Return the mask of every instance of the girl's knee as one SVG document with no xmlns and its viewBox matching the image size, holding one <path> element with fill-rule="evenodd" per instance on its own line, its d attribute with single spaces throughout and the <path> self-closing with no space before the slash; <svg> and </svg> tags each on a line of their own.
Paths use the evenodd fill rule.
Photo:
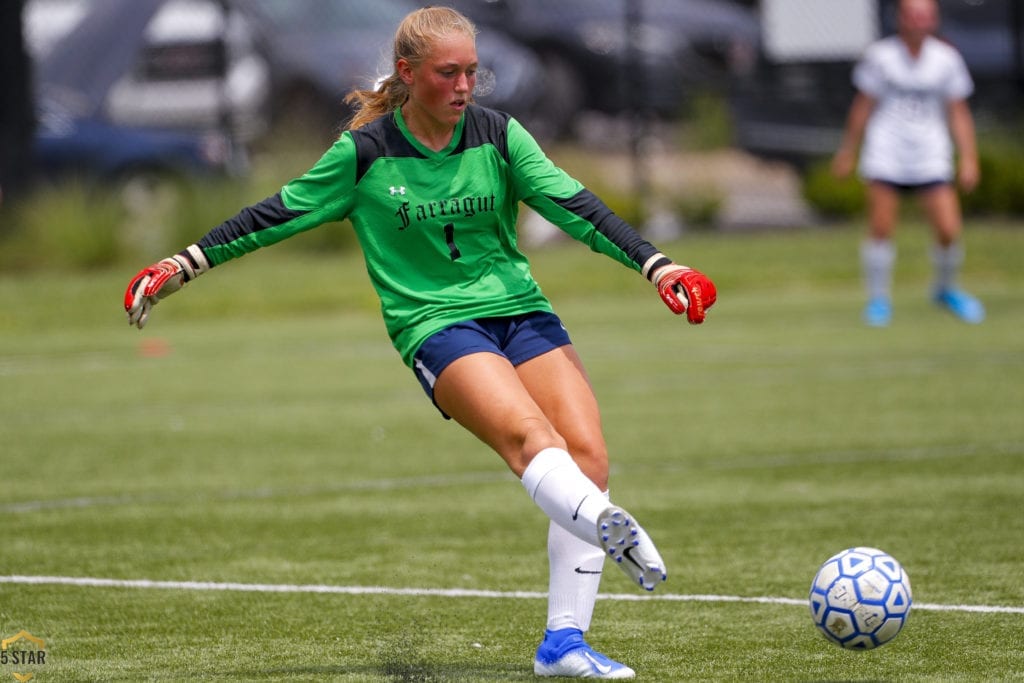
<svg viewBox="0 0 1024 683">
<path fill-rule="evenodd" d="M 603 491 L 608 489 L 609 465 L 608 453 L 603 439 L 595 439 L 586 443 L 570 444 L 569 451 L 574 460 L 583 472 Z"/>
</svg>

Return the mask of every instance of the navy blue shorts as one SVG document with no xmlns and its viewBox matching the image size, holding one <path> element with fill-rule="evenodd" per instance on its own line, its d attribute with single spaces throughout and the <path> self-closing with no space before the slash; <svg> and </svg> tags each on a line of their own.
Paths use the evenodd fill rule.
<svg viewBox="0 0 1024 683">
<path fill-rule="evenodd" d="M 938 187 L 951 184 L 950 181 L 942 180 L 935 180 L 909 184 L 907 183 L 901 183 L 880 178 L 873 178 L 869 181 L 885 185 L 893 189 L 902 194 L 910 194 L 924 192 L 932 189 Z"/>
<path fill-rule="evenodd" d="M 457 323 L 445 328 L 430 336 L 414 354 L 414 371 L 425 392 L 433 401 L 433 388 L 437 378 L 446 367 L 459 358 L 473 353 L 484 352 L 493 353 L 507 358 L 512 365 L 516 366 L 554 349 L 571 343 L 567 330 L 555 314 L 547 312 L 534 312 L 515 316 L 484 318 Z"/>
</svg>

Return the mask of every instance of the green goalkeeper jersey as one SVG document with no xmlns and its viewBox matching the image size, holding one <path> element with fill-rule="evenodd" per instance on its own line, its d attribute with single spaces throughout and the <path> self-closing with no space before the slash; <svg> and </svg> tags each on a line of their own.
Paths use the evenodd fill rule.
<svg viewBox="0 0 1024 683">
<path fill-rule="evenodd" d="M 328 222 L 349 219 L 357 235 L 371 280 L 379 296 L 386 329 L 403 360 L 411 367 L 416 349 L 430 335 L 454 323 L 472 319 L 552 310 L 531 273 L 527 259 L 519 248 L 516 227 L 520 201 L 576 239 L 630 267 L 647 272 L 668 260 L 573 178 L 552 163 L 522 126 L 506 114 L 471 104 L 457 126 L 449 146 L 438 152 L 425 147 L 409 132 L 398 109 L 357 130 L 347 130 L 306 174 L 287 183 L 278 193 L 246 209 L 208 233 L 198 243 L 213 266 Z"/>
</svg>

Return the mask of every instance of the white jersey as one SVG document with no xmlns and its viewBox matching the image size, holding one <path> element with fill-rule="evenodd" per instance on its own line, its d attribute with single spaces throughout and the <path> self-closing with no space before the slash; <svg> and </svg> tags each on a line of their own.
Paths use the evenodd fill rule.
<svg viewBox="0 0 1024 683">
<path fill-rule="evenodd" d="M 891 36 L 878 41 L 869 47 L 853 71 L 853 83 L 859 91 L 875 99 L 877 104 L 867 125 L 860 158 L 860 172 L 863 177 L 907 184 L 952 180 L 953 176 L 953 148 L 947 120 L 947 106 L 950 101 L 966 99 L 973 92 L 973 82 L 961 55 L 953 46 L 933 37 L 926 38 L 919 55 L 915 59 L 899 36 Z"/>
</svg>

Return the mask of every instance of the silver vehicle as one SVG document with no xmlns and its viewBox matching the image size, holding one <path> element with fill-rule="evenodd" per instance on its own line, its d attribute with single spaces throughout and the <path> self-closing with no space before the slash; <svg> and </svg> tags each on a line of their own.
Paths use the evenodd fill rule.
<svg viewBox="0 0 1024 683">
<path fill-rule="evenodd" d="M 233 0 L 234 6 L 249 18 L 271 65 L 273 88 L 272 112 L 275 120 L 299 118 L 307 125 L 332 136 L 349 113 L 343 102 L 345 95 L 354 88 L 369 88 L 392 72 L 391 55 L 394 32 L 403 18 L 421 4 L 408 0 Z M 541 129 L 548 116 L 557 114 L 544 88 L 545 74 L 542 64 L 533 51 L 501 32 L 487 29 L 476 38 L 480 67 L 475 97 L 481 104 L 513 114 L 532 130 Z"/>
<path fill-rule="evenodd" d="M 220 129 L 230 132 L 237 141 L 248 142 L 264 132 L 268 124 L 267 109 L 270 96 L 269 65 L 257 49 L 247 19 L 228 4 L 215 0 L 28 0 L 24 14 L 26 39 L 36 68 L 36 82 L 44 89 L 78 90 L 78 98 L 104 114 L 113 124 L 199 130 Z"/>
</svg>

